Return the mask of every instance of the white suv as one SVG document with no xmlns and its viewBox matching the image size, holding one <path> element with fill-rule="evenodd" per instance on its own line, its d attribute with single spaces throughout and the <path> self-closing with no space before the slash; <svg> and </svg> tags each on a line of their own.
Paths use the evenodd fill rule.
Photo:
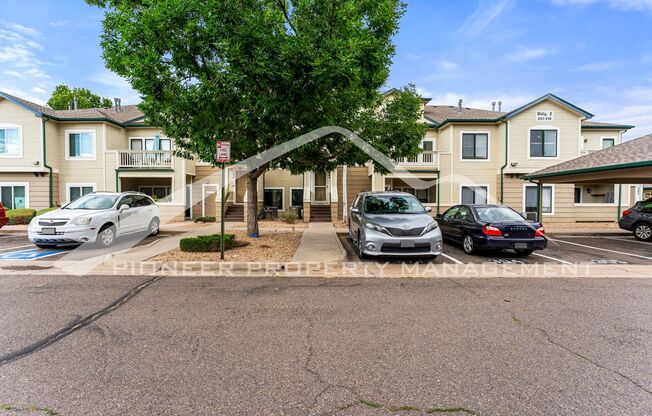
<svg viewBox="0 0 652 416">
<path fill-rule="evenodd" d="M 58 209 L 36 217 L 31 222 L 28 229 L 29 240 L 38 247 L 48 247 L 62 245 L 74 245 L 97 242 L 101 246 L 107 247 L 112 245 L 118 236 L 135 233 L 146 233 L 150 235 L 158 235 L 160 223 L 160 209 L 150 197 L 142 193 L 136 192 L 110 193 L 106 192 L 94 192 L 81 197 Z"/>
</svg>

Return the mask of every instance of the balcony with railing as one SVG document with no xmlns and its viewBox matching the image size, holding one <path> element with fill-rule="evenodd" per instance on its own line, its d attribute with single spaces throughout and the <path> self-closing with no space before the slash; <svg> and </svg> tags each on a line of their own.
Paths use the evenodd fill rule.
<svg viewBox="0 0 652 416">
<path fill-rule="evenodd" d="M 415 156 L 397 159 L 396 163 L 400 165 L 411 166 L 434 166 L 436 161 L 436 151 L 424 151 L 419 154 Z"/>
<path fill-rule="evenodd" d="M 171 151 L 157 150 L 141 151 L 143 150 L 122 150 L 118 152 L 118 164 L 120 168 L 138 168 L 143 169 L 168 168 L 172 168 L 173 162 L 173 156 Z"/>
</svg>

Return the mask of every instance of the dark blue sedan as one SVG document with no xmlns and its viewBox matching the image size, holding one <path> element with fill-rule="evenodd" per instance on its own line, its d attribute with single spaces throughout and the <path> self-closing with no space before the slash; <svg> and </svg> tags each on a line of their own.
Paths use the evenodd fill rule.
<svg viewBox="0 0 652 416">
<path fill-rule="evenodd" d="M 444 239 L 450 241 L 461 243 L 464 250 L 467 254 L 473 254 L 482 250 L 514 250 L 519 256 L 528 256 L 535 250 L 541 250 L 547 248 L 547 241 L 542 224 L 527 221 L 521 214 L 508 207 L 497 205 L 457 205 L 449 209 L 442 215 L 438 215 L 437 219 Z"/>
</svg>

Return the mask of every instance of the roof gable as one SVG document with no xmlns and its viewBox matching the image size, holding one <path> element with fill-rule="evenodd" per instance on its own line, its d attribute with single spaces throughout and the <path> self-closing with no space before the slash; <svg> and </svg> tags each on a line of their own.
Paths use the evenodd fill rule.
<svg viewBox="0 0 652 416">
<path fill-rule="evenodd" d="M 523 112 L 545 101 L 549 100 L 578 114 L 587 119 L 593 118 L 595 116 L 579 107 L 574 105 L 567 101 L 551 93 L 549 93 L 532 101 L 508 113 L 503 117 L 506 119 L 510 119 Z"/>
</svg>

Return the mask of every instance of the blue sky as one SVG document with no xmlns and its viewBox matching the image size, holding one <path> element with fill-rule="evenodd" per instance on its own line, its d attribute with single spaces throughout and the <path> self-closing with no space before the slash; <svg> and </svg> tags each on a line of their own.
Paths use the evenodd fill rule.
<svg viewBox="0 0 652 416">
<path fill-rule="evenodd" d="M 388 87 L 414 83 L 424 95 L 433 98 L 432 103 L 454 105 L 463 97 L 466 106 L 489 108 L 491 101 L 503 100 L 503 109 L 511 109 L 550 91 L 596 114 L 596 119 L 637 125 L 628 137 L 652 133 L 652 0 L 407 0 L 408 10 L 401 23 L 401 30 L 396 39 L 397 51 Z M 79 0 L 0 0 L 2 7 L 0 18 L 0 89 L 43 104 L 56 83 L 86 87 L 106 97 L 121 97 L 124 103 L 138 103 L 138 96 L 127 83 L 104 68 L 99 41 L 102 13 Z"/>
</svg>

